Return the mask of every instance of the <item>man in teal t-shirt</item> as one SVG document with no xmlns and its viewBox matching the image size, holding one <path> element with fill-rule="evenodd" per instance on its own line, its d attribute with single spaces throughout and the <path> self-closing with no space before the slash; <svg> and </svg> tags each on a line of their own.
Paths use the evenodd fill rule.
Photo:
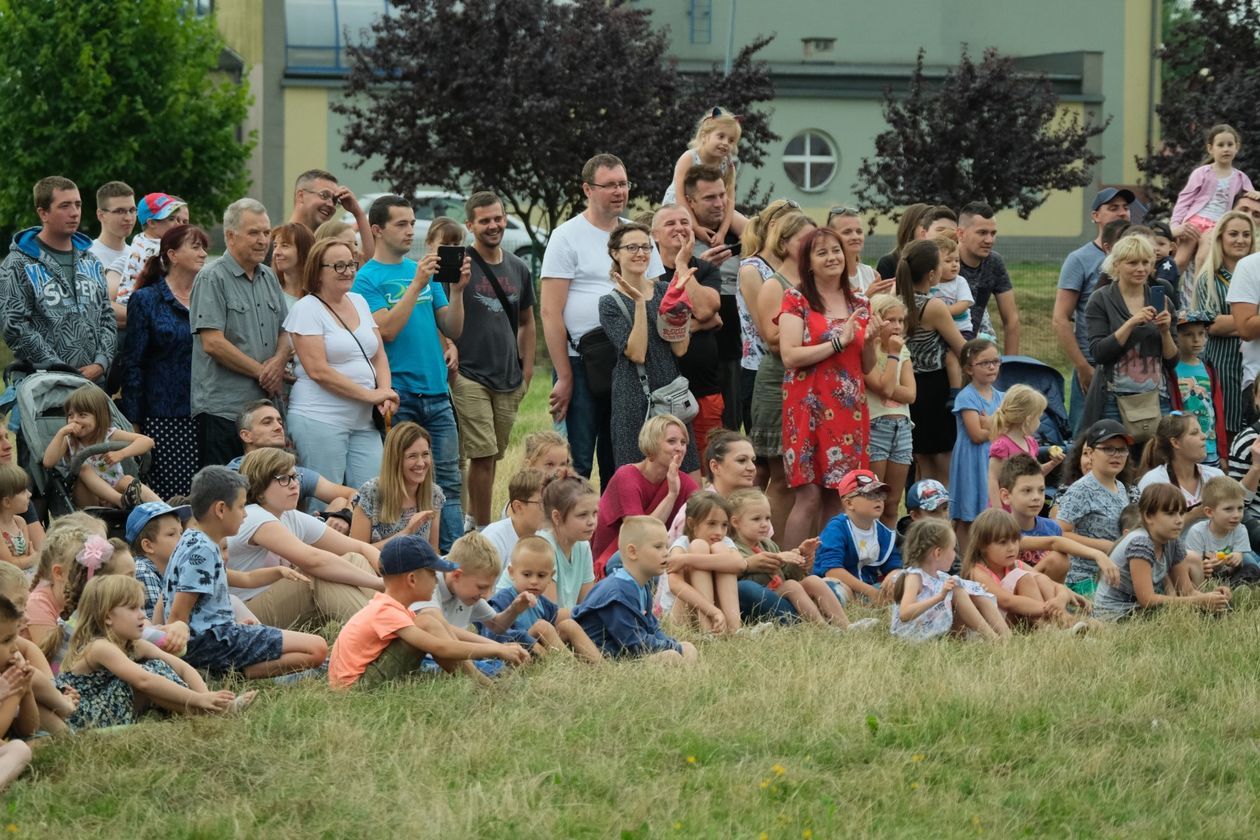
<svg viewBox="0 0 1260 840">
<path fill-rule="evenodd" d="M 369 210 L 369 222 L 376 245 L 375 257 L 359 270 L 352 290 L 364 297 L 380 330 L 390 364 L 393 386 L 401 398 L 395 421 L 416 421 L 430 433 L 435 480 L 447 497 L 440 516 L 440 547 L 444 553 L 463 532 L 458 434 L 447 383 L 447 373 L 439 331 L 453 341 L 462 334 L 464 317 L 462 289 L 469 283 L 470 271 L 467 259 L 459 282 L 453 287 L 450 299 L 440 285 L 429 281 L 436 267 L 436 257 L 426 257 L 420 264 L 408 258 L 414 233 L 415 215 L 410 203 L 402 196 L 388 195 L 377 198 Z"/>
</svg>

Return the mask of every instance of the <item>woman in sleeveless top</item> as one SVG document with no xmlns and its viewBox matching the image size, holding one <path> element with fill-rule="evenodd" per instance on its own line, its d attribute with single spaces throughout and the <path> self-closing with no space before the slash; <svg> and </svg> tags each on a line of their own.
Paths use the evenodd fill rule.
<svg viewBox="0 0 1260 840">
<path fill-rule="evenodd" d="M 945 364 L 945 353 L 950 350 L 958 354 L 965 342 L 943 301 L 929 295 L 938 275 L 940 259 L 939 247 L 930 240 L 919 240 L 904 248 L 897 267 L 897 291 L 906 305 L 907 313 L 905 328 L 916 383 L 916 400 L 910 407 L 917 474 L 918 479 L 933 479 L 948 483 L 950 460 L 956 437 L 956 426 L 950 412 L 951 395 Z"/>
<path fill-rule="evenodd" d="M 757 457 L 767 460 L 769 480 L 766 491 L 771 503 L 772 521 L 776 533 L 782 533 L 793 504 L 793 495 L 786 484 L 783 460 L 782 431 L 783 397 L 782 390 L 784 370 L 778 347 L 779 335 L 778 319 L 785 291 L 799 284 L 797 257 L 800 244 L 817 226 L 796 209 L 783 216 L 777 229 L 778 241 L 785 255 L 778 271 L 765 282 L 759 292 L 755 308 L 758 331 L 766 343 L 767 350 L 757 371 L 751 407 L 752 430 L 750 434 Z"/>
</svg>

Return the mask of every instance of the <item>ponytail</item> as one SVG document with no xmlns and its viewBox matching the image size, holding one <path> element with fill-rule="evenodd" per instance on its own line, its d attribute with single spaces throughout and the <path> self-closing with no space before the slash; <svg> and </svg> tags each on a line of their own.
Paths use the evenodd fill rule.
<svg viewBox="0 0 1260 840">
<path fill-rule="evenodd" d="M 1141 467 L 1143 474 L 1161 466 L 1167 467 L 1168 483 L 1180 488 L 1172 465 L 1175 451 L 1173 441 L 1179 438 L 1189 430 L 1190 424 L 1199 422 L 1194 416 L 1184 414 L 1162 416 L 1153 436 L 1144 447 L 1141 460 Z M 1195 467 L 1196 474 L 1201 478 L 1201 472 L 1197 463 Z"/>
<path fill-rule="evenodd" d="M 906 308 L 905 334 L 909 336 L 917 328 L 920 314 L 915 302 L 915 293 L 914 286 L 932 271 L 938 269 L 940 262 L 940 249 L 934 242 L 927 240 L 917 240 L 904 249 L 898 261 L 896 272 L 896 289 Z"/>
</svg>

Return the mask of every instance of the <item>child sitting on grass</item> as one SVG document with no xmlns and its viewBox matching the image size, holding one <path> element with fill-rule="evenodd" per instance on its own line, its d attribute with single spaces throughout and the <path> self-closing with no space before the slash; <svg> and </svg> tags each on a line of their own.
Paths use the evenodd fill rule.
<svg viewBox="0 0 1260 840">
<path fill-rule="evenodd" d="M 475 622 L 497 635 L 505 634 L 515 621 L 516 613 L 498 612 L 485 598 L 492 593 L 501 573 L 501 566 L 496 549 L 482 534 L 473 531 L 459 538 L 452 546 L 447 559 L 456 567 L 439 576 L 433 593 L 429 599 L 412 603 L 410 609 L 420 615 L 433 614 L 441 617 L 455 639 L 472 642 L 484 638 L 468 628 Z M 496 674 L 502 666 L 499 661 L 512 661 L 518 665 L 529 658 L 516 656 L 517 646 L 507 645 L 513 649 L 511 656 L 494 656 L 487 660 L 480 660 L 478 667 L 489 676 Z"/>
<path fill-rule="evenodd" d="M 502 564 L 507 567 L 517 541 L 534 535 L 546 525 L 542 496 L 544 476 L 538 469 L 525 468 L 512 477 L 508 487 L 508 500 L 505 517 L 484 527 L 481 532 L 495 547 L 499 554 Z"/>
<path fill-rule="evenodd" d="M 165 575 L 163 597 L 168 622 L 183 621 L 191 630 L 185 658 L 193 666 L 219 675 L 236 669 L 249 679 L 274 676 L 315 668 L 327 660 L 327 643 L 319 636 L 255 624 L 237 624 L 229 597 L 226 569 L 219 545 L 227 537 L 236 534 L 245 516 L 246 479 L 240 473 L 222 466 L 205 467 L 194 476 L 189 497 L 192 519 L 174 549 Z M 273 572 L 283 567 L 274 567 L 264 571 Z"/>
<path fill-rule="evenodd" d="M 1068 610 L 1070 606 L 1082 611 L 1088 609 L 1088 600 L 1030 567 L 1020 559 L 1021 531 L 1014 515 L 991 507 L 974 521 L 970 537 L 971 541 L 962 564 L 962 577 L 979 584 L 996 599 L 998 607 L 1004 615 L 1021 619 L 1029 625 L 1071 627 L 1078 632 L 1086 628 L 1085 622 L 1076 622 Z"/>
<path fill-rule="evenodd" d="M 668 572 L 661 590 L 661 610 L 682 626 L 693 626 L 696 622 L 706 632 L 717 634 L 736 632 L 740 625 L 738 575 L 747 571 L 749 565 L 728 536 L 730 508 L 726 501 L 714 491 L 700 491 L 692 494 L 685 507 L 686 515 L 683 532 L 670 546 Z"/>
<path fill-rule="evenodd" d="M 1071 526 L 1076 540 L 1108 555 L 1122 535 L 1120 515 L 1130 503 L 1131 471 L 1130 445 L 1133 439 L 1118 421 L 1105 419 L 1095 423 L 1082 434 L 1083 445 L 1080 451 L 1080 463 L 1089 463 L 1085 474 L 1069 485 L 1059 498 L 1058 517 L 1061 527 Z M 1088 598 L 1093 596 L 1100 570 L 1114 586 L 1118 580 L 1118 570 L 1109 558 L 1106 564 L 1099 565 L 1074 550 L 1070 558 L 1070 566 L 1065 584 L 1074 591 Z"/>
<path fill-rule="evenodd" d="M 947 574 L 955 560 L 956 538 L 948 522 L 936 519 L 928 519 L 915 523 L 908 531 L 904 542 L 906 567 L 897 577 L 892 593 L 891 633 L 907 640 L 921 641 L 952 633 L 960 636 L 968 629 L 989 640 L 1010 636 L 1010 631 L 992 596 L 979 585 Z"/>
<path fill-rule="evenodd" d="M 141 638 L 146 625 L 143 609 L 144 587 L 131 576 L 105 574 L 89 579 L 80 599 L 78 625 L 72 637 L 58 681 L 77 690 L 81 700 L 68 722 L 74 730 L 132 724 L 152 704 L 173 713 L 240 711 L 250 704 L 256 695 L 256 690 L 237 695 L 230 691 L 210 691 L 194 667 Z"/>
<path fill-rule="evenodd" d="M 19 625 L 18 651 L 33 669 L 32 688 L 39 712 L 39 728 L 50 734 L 59 734 L 68 730 L 64 720 L 74 712 L 79 700 L 77 692 L 69 688 L 60 691 L 56 686 L 53 670 L 41 650 L 29 639 L 21 635 L 26 623 L 25 613 L 29 592 L 29 583 L 23 573 L 13 565 L 0 563 L 0 597 L 7 598 L 22 616 Z"/>
<path fill-rule="evenodd" d="M 1068 555 L 1075 553 L 1098 565 L 1100 569 L 1107 570 L 1109 563 L 1106 553 L 1091 547 L 1071 534 L 1065 533 L 1055 520 L 1039 515 L 1045 504 L 1045 481 L 1039 464 L 1030 456 L 1018 454 L 1006 460 L 998 476 L 999 496 L 1002 506 L 1011 512 L 1021 531 L 1021 561 L 1033 569 L 1060 583 L 1065 579 L 1069 566 Z"/>
<path fill-rule="evenodd" d="M 431 655 L 442 669 L 453 672 L 472 659 L 497 657 L 519 663 L 529 657 L 518 645 L 505 645 L 477 636 L 475 641 L 457 638 L 437 610 L 418 615 L 407 605 L 431 601 L 438 582 L 437 572 L 454 572 L 455 564 L 439 558 L 426 538 L 413 534 L 399 536 L 382 547 L 380 561 L 385 590 L 377 594 L 343 626 L 333 647 L 328 670 L 329 683 L 333 688 L 344 689 L 357 685 L 368 687 L 421 672 L 426 654 Z"/>
<path fill-rule="evenodd" d="M 19 631 L 22 615 L 7 598 L 0 597 L 0 791 L 8 787 L 29 764 L 32 758 L 31 749 L 23 740 L 4 740 L 25 710 L 29 722 L 35 706 L 31 688 L 34 670 L 19 651 Z"/>
<path fill-rule="evenodd" d="M 512 585 L 500 588 L 488 602 L 502 615 L 515 616 L 510 631 L 535 639 L 544 651 L 571 649 L 583 660 L 594 663 L 602 660 L 602 655 L 576 622 L 569 616 L 570 610 L 561 611 L 545 593 L 554 578 L 555 566 L 554 552 L 547 541 L 537 536 L 525 536 L 515 544 L 506 570 Z"/>
<path fill-rule="evenodd" d="M 1203 513 L 1207 516 L 1187 529 L 1185 539 L 1186 556 L 1192 580 L 1197 587 L 1208 577 L 1218 577 L 1234 585 L 1256 583 L 1260 578 L 1260 566 L 1252 549 L 1246 527 L 1242 524 L 1244 504 L 1244 488 L 1234 479 L 1222 475 L 1208 480 L 1202 492 Z"/>
<path fill-rule="evenodd" d="M 586 599 L 574 610 L 573 617 L 592 641 L 609 657 L 645 657 L 674 664 L 692 663 L 699 657 L 696 649 L 690 642 L 681 642 L 664 634 L 653 612 L 653 599 L 648 583 L 666 571 L 668 535 L 663 522 L 651 516 L 631 516 L 623 520 L 618 538 L 623 565 L 598 583 Z"/>
<path fill-rule="evenodd" d="M 568 441 L 560 434 L 551 430 L 544 430 L 528 434 L 523 441 L 524 455 L 522 469 L 536 469 L 542 473 L 544 482 L 558 476 L 572 474 L 572 461 Z"/>
<path fill-rule="evenodd" d="M 813 566 L 813 574 L 838 582 L 833 588 L 843 605 L 854 595 L 860 595 L 876 606 L 884 606 L 891 598 L 891 593 L 880 584 L 902 566 L 901 556 L 896 544 L 895 533 L 879 521 L 886 502 L 886 486 L 870 470 L 854 470 L 844 475 L 838 488 L 844 510 L 827 523 L 821 535 Z"/>
<path fill-rule="evenodd" d="M 54 674 L 57 672 L 69 634 L 64 625 L 63 614 L 66 607 L 66 592 L 70 574 L 76 564 L 86 559 L 84 551 L 89 540 L 106 545 L 104 522 L 81 513 L 75 513 L 55 519 L 49 528 L 33 580 L 34 585 L 27 600 L 25 635 L 38 646 L 50 663 Z"/>
</svg>

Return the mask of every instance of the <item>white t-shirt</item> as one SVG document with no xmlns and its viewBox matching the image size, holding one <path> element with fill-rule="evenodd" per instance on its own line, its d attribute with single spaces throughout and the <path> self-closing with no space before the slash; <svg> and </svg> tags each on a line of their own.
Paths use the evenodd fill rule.
<svg viewBox="0 0 1260 840">
<path fill-rule="evenodd" d="M 108 269 L 117 272 L 122 275 L 119 285 L 117 299 L 118 304 L 125 304 L 134 290 L 137 277 L 150 257 L 158 253 L 161 240 L 150 237 L 141 230 L 134 238 L 122 255 L 112 263 L 107 265 Z"/>
<path fill-rule="evenodd" d="M 1227 303 L 1239 303 L 1260 304 L 1260 252 L 1245 257 L 1238 262 L 1233 273 L 1226 299 Z M 1260 339 L 1242 341 L 1243 374 L 1242 383 L 1244 388 L 1250 387 L 1260 370 Z"/>
<path fill-rule="evenodd" d="M 871 284 L 875 282 L 877 274 L 874 268 L 862 263 L 858 263 L 856 278 L 850 275 L 849 280 L 856 291 L 864 295 Z"/>
<path fill-rule="evenodd" d="M 262 546 L 250 542 L 260 527 L 268 523 L 278 522 L 304 543 L 311 545 L 323 537 L 327 526 L 319 519 L 297 510 L 284 511 L 279 518 L 255 503 L 246 507 L 246 516 L 237 534 L 227 539 L 228 559 L 228 568 L 238 571 L 245 571 L 291 564 Z M 247 588 L 231 587 L 230 592 L 247 601 L 266 591 L 265 587 Z"/>
<path fill-rule="evenodd" d="M 1203 487 L 1207 482 L 1213 478 L 1224 475 L 1222 471 L 1215 467 L 1199 464 L 1200 482 L 1193 492 L 1184 487 L 1179 487 L 1185 499 L 1187 506 L 1198 504 Z M 1137 486 L 1139 493 L 1155 483 L 1169 483 L 1168 467 L 1163 465 L 1154 468 L 1143 475 L 1140 479 Z"/>
<path fill-rule="evenodd" d="M 346 296 L 354 306 L 360 320 L 353 337 L 320 300 L 312 295 L 306 295 L 291 307 L 283 325 L 284 329 L 291 334 L 307 336 L 323 336 L 327 361 L 333 369 L 369 390 L 375 386 L 374 371 L 368 360 L 374 356 L 379 346 L 378 334 L 368 305 L 361 295 L 350 291 Z M 343 429 L 358 430 L 372 428 L 371 404 L 336 395 L 326 390 L 308 376 L 299 359 L 295 359 L 296 381 L 293 385 L 290 397 L 289 410 L 304 417 Z"/>
<path fill-rule="evenodd" d="M 657 597 L 663 613 L 671 610 L 676 600 L 676 596 L 670 591 L 669 585 L 668 574 L 662 574 L 659 579 L 658 592 Z M 668 553 L 672 554 L 676 548 L 682 549 L 682 553 L 688 553 L 692 539 L 684 535 L 680 535 L 671 545 Z M 719 545 L 731 552 L 738 553 L 738 548 L 730 537 L 725 537 Z"/>
<path fill-rule="evenodd" d="M 974 298 L 969 284 L 961 274 L 951 280 L 942 282 L 933 287 L 931 291 L 932 296 L 940 298 L 948 307 L 960 301 L 964 301 L 974 305 Z M 969 308 L 958 314 L 952 316 L 957 325 L 966 325 L 966 329 L 970 330 L 971 320 L 971 311 Z"/>
<path fill-rule="evenodd" d="M 864 530 L 857 526 L 850 520 L 848 524 L 857 550 L 859 562 L 859 568 L 878 564 L 880 551 L 877 529 L 879 524 L 874 524 L 870 529 Z"/>
<path fill-rule="evenodd" d="M 444 574 L 438 574 L 434 597 L 428 601 L 413 602 L 408 609 L 417 614 L 422 610 L 435 608 L 441 611 L 445 620 L 451 625 L 460 629 L 466 629 L 474 622 L 483 622 L 497 615 L 497 611 L 484 598 L 471 605 L 466 604 L 452 594 L 446 584 Z"/>
<path fill-rule="evenodd" d="M 509 518 L 504 518 L 490 524 L 481 530 L 481 534 L 494 545 L 500 556 L 503 568 L 503 575 L 506 576 L 512 552 L 519 539 L 512 522 Z"/>
<path fill-rule="evenodd" d="M 599 229 L 586 219 L 585 214 L 580 214 L 556 227 L 551 234 L 546 247 L 541 268 L 541 278 L 569 279 L 570 284 L 563 314 L 565 326 L 571 341 L 575 344 L 588 332 L 599 326 L 599 299 L 614 289 L 610 273 L 612 259 L 608 252 L 609 232 Z M 654 243 L 646 277 L 654 279 L 665 272 Z M 569 356 L 577 356 L 576 350 L 570 344 Z"/>
<path fill-rule="evenodd" d="M 99 238 L 92 241 L 89 251 L 101 262 L 102 266 L 108 269 L 125 256 L 127 250 L 125 243 L 123 248 L 117 250 L 110 248 Z"/>
</svg>

